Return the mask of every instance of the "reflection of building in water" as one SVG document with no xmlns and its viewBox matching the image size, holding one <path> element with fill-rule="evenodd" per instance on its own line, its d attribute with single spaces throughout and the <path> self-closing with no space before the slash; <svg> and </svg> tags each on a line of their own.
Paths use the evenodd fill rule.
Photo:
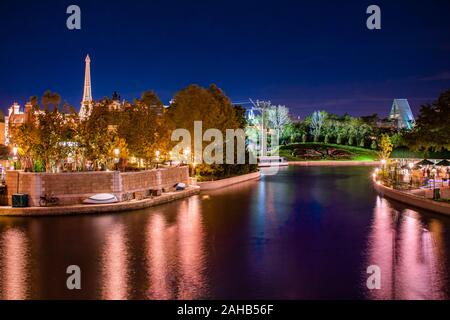
<svg viewBox="0 0 450 320">
<path fill-rule="evenodd" d="M 374 213 L 374 217 L 368 250 L 369 254 L 367 266 L 376 264 L 381 270 L 381 290 L 369 290 L 369 297 L 375 299 L 445 299 L 446 286 L 445 261 L 445 253 L 443 249 L 441 223 L 437 220 L 431 221 L 429 231 L 420 220 L 417 212 L 410 210 L 405 210 L 396 220 L 397 211 L 391 207 L 388 201 L 378 196 Z M 365 278 L 369 277 L 365 273 Z"/>
<path fill-rule="evenodd" d="M 29 249 L 25 233 L 17 228 L 13 229 L 6 230 L 0 240 L 0 268 L 0 299 L 5 300 L 22 300 L 27 298 L 27 293 L 30 285 L 28 277 L 28 262 L 27 258 Z"/>
</svg>

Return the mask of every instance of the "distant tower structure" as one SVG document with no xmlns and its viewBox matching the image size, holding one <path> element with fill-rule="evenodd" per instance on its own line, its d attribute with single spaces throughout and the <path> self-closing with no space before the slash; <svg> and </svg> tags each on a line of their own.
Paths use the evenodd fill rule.
<svg viewBox="0 0 450 320">
<path fill-rule="evenodd" d="M 397 129 L 400 130 L 404 129 L 409 130 L 413 128 L 415 121 L 414 117 L 407 99 L 394 99 L 390 114 L 388 119 L 395 123 Z"/>
<path fill-rule="evenodd" d="M 90 64 L 91 61 L 89 55 L 87 55 L 85 61 L 85 70 L 84 89 L 83 98 L 81 103 L 80 114 L 80 118 L 84 118 L 89 116 L 91 112 L 93 102 L 92 97 L 91 85 Z"/>
</svg>

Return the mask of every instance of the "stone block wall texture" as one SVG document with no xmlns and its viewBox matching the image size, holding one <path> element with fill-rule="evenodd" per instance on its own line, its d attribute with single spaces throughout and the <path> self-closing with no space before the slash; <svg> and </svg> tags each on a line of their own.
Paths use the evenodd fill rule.
<svg viewBox="0 0 450 320">
<path fill-rule="evenodd" d="M 24 193 L 29 195 L 29 206 L 39 206 L 40 197 L 46 195 L 58 197 L 60 205 L 67 205 L 78 204 L 88 197 L 100 193 L 113 193 L 119 200 L 124 199 L 124 195 L 140 198 L 144 197 L 147 191 L 151 189 L 159 189 L 168 188 L 179 182 L 189 183 L 189 174 L 188 167 L 175 167 L 155 170 L 136 172 L 121 173 L 117 171 L 111 172 L 90 172 L 68 173 L 28 173 L 20 171 L 7 171 L 6 180 L 8 200 L 8 204 L 11 205 L 11 198 L 13 193 Z"/>
</svg>

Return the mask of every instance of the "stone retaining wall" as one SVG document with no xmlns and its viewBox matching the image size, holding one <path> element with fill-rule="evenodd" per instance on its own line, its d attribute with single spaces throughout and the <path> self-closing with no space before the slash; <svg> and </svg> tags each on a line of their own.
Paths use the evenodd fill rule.
<svg viewBox="0 0 450 320">
<path fill-rule="evenodd" d="M 329 160 L 331 161 L 289 161 L 289 166 L 375 166 L 380 165 L 380 161 L 357 161 L 349 160 L 335 161 Z"/>
<path fill-rule="evenodd" d="M 374 187 L 381 195 L 415 207 L 443 214 L 450 215 L 450 204 L 439 202 L 421 197 L 408 193 L 393 189 L 385 186 L 378 182 L 374 181 Z"/>
<path fill-rule="evenodd" d="M 260 177 L 260 172 L 258 171 L 259 172 L 255 172 L 243 175 L 232 177 L 214 181 L 198 182 L 197 183 L 197 184 L 200 188 L 201 191 L 213 190 L 222 188 L 239 183 L 250 180 L 259 179 Z"/>
<path fill-rule="evenodd" d="M 163 204 L 195 195 L 200 193 L 199 187 L 193 186 L 194 187 L 189 187 L 182 191 L 171 192 L 165 193 L 158 197 L 153 197 L 140 200 L 134 200 L 110 204 L 86 205 L 81 204 L 64 206 L 40 207 L 16 208 L 4 207 L 0 207 L 0 216 L 40 216 L 63 215 L 97 214 L 108 214 L 125 211 L 138 210 Z"/>
<path fill-rule="evenodd" d="M 24 193 L 29 195 L 29 206 L 39 206 L 39 200 L 41 196 L 50 195 L 57 197 L 60 205 L 69 205 L 78 204 L 88 197 L 100 193 L 112 193 L 120 200 L 142 199 L 148 194 L 149 190 L 159 190 L 164 189 L 168 191 L 178 182 L 189 183 L 189 174 L 188 167 L 175 167 L 137 172 L 127 172 L 121 173 L 117 171 L 103 172 L 47 173 L 30 173 L 19 171 L 7 171 L 6 180 L 8 200 L 8 204 L 11 205 L 11 196 L 15 193 Z"/>
</svg>

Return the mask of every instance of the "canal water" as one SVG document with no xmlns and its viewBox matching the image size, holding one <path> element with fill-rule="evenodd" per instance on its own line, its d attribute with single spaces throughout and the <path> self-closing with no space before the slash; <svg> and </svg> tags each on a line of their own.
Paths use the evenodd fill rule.
<svg viewBox="0 0 450 320">
<path fill-rule="evenodd" d="M 284 169 L 275 175 L 156 207 L 120 214 L 88 216 L 26 218 L 0 217 L 0 299 L 86 298 L 91 299 L 259 299 L 448 299 L 450 292 L 450 218 L 420 211 L 380 197 L 373 191 L 370 180 L 372 167 L 293 167 Z M 78 265 L 81 270 L 81 290 L 68 290 L 66 285 L 68 265 Z M 374 266 L 381 274 L 379 290 L 368 290 L 368 266 Z"/>
</svg>

